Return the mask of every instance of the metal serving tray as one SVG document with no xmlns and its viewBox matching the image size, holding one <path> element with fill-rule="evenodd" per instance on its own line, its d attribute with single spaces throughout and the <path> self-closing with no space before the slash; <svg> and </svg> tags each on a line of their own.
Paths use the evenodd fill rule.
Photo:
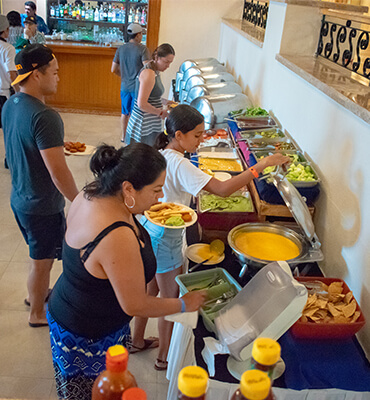
<svg viewBox="0 0 370 400">
<path fill-rule="evenodd" d="M 258 162 L 261 158 L 262 157 L 266 157 L 273 154 L 278 153 L 284 154 L 285 155 L 289 157 L 289 156 L 298 155 L 298 160 L 296 161 L 295 162 L 292 158 L 291 161 L 292 162 L 307 163 L 308 161 L 300 151 L 292 150 L 283 150 L 271 151 L 261 150 L 263 151 L 257 150 L 250 150 L 251 155 L 255 158 L 255 162 Z"/>
<path fill-rule="evenodd" d="M 286 140 L 287 138 L 283 131 L 278 128 L 274 128 L 268 127 L 266 128 L 257 129 L 251 130 L 242 130 L 239 132 L 241 136 L 241 138 L 237 140 L 240 141 L 245 141 L 248 139 L 253 139 L 272 140 L 281 141 L 282 139 Z M 278 136 L 274 138 L 270 138 L 269 136 L 264 136 L 263 133 L 265 132 L 270 135 L 275 134 L 279 135 Z"/>
<path fill-rule="evenodd" d="M 243 117 L 243 120 L 241 120 L 235 119 L 237 125 L 240 130 L 253 130 L 271 127 L 275 127 L 277 124 L 273 117 L 269 116 L 259 116 Z"/>
<path fill-rule="evenodd" d="M 204 209 L 202 206 L 202 201 L 203 196 L 208 195 L 210 195 L 210 193 L 206 191 L 201 191 L 198 197 L 198 211 L 201 213 L 208 212 L 213 213 L 232 214 L 239 213 L 237 214 L 244 213 L 249 213 L 254 212 L 254 208 L 253 201 L 252 201 L 250 193 L 247 188 L 246 188 L 238 190 L 229 196 L 226 197 L 244 197 L 250 200 L 251 208 L 250 210 L 244 211 L 226 211 L 222 209 L 214 208 L 210 209 L 208 208 Z"/>
<path fill-rule="evenodd" d="M 312 163 L 306 162 L 302 162 L 293 164 L 301 164 L 304 166 L 309 166 L 313 173 L 314 173 L 315 179 L 314 181 L 291 181 L 289 180 L 290 183 L 297 188 L 308 188 L 313 187 L 319 184 L 321 180 L 318 178 L 318 174 L 317 173 L 311 164 Z M 266 180 L 267 183 L 271 184 L 273 183 L 271 183 Z"/>
<path fill-rule="evenodd" d="M 225 147 L 202 147 L 198 149 L 197 153 L 199 157 L 208 158 L 212 158 L 231 159 L 240 160 L 240 158 L 236 149 L 235 148 Z"/>
<path fill-rule="evenodd" d="M 248 143 L 248 148 L 252 151 L 287 151 L 296 150 L 294 151 L 300 150 L 298 146 L 290 139 L 286 138 L 275 138 L 271 139 L 267 138 L 260 139 L 256 138 L 246 139 L 247 145 Z M 284 149 L 279 148 L 279 144 L 289 147 Z"/>
</svg>

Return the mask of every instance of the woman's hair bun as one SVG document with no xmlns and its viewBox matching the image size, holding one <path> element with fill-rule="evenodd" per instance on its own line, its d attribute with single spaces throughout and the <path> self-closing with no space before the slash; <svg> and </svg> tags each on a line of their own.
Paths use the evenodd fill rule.
<svg viewBox="0 0 370 400">
<path fill-rule="evenodd" d="M 119 164 L 120 156 L 122 151 L 122 147 L 118 150 L 113 146 L 103 144 L 98 147 L 96 151 L 92 157 L 90 163 L 90 168 L 94 175 L 95 176 L 100 176 L 104 170 L 105 171 L 112 169 Z"/>
</svg>

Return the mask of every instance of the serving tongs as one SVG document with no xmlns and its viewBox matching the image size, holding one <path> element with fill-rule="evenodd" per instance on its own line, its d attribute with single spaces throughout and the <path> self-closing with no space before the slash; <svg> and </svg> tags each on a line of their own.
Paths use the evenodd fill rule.
<svg viewBox="0 0 370 400">
<path fill-rule="evenodd" d="M 284 179 L 288 173 L 288 168 L 287 164 L 283 164 L 276 167 L 276 170 L 263 175 L 257 179 L 260 181 L 265 180 L 272 177 L 277 177 L 280 181 Z"/>
</svg>

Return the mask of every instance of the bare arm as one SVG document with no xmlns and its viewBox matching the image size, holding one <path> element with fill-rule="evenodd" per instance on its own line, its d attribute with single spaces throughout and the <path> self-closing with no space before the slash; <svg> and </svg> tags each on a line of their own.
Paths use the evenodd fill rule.
<svg viewBox="0 0 370 400">
<path fill-rule="evenodd" d="M 213 177 L 203 189 L 209 192 L 223 197 L 227 197 L 252 181 L 254 177 L 251 171 L 247 170 L 240 174 L 226 181 L 220 181 Z M 257 164 L 253 166 L 256 171 L 260 173 L 268 166 L 280 165 L 288 162 L 291 160 L 289 158 L 278 153 L 277 154 L 264 158 L 257 163 Z"/>
<path fill-rule="evenodd" d="M 155 84 L 155 72 L 149 69 L 147 69 L 142 71 L 139 77 L 140 84 L 137 102 L 139 107 L 142 111 L 162 117 L 163 109 L 154 107 L 148 103 L 148 99 L 151 92 Z"/>
<path fill-rule="evenodd" d="M 11 83 L 12 82 L 16 79 L 18 74 L 17 73 L 16 71 L 10 71 L 8 72 L 10 79 Z M 16 92 L 20 91 L 19 90 L 19 85 L 16 85 L 14 86 L 13 87 Z"/>
<path fill-rule="evenodd" d="M 57 188 L 68 200 L 72 202 L 77 195 L 78 191 L 77 187 L 71 172 L 67 165 L 65 158 L 64 151 L 63 147 L 55 147 L 43 150 L 40 150 L 40 152 L 46 167 L 48 170 L 50 175 L 53 182 Z"/>
<path fill-rule="evenodd" d="M 99 245 L 91 255 L 86 265 L 89 271 L 89 266 L 98 262 L 112 285 L 118 300 L 124 312 L 131 316 L 152 317 L 158 317 L 177 313 L 181 311 L 181 302 L 178 298 L 168 299 L 164 299 L 147 295 L 144 274 L 144 270 L 140 254 L 139 246 L 136 238 L 131 229 L 124 227 L 113 231 L 100 242 Z M 204 293 L 190 293 L 184 296 L 184 300 L 186 305 L 186 311 L 195 311 L 200 307 L 204 300 Z"/>
<path fill-rule="evenodd" d="M 112 64 L 111 68 L 111 72 L 115 74 L 120 77 L 121 77 L 120 65 L 117 63 L 113 61 Z"/>
</svg>

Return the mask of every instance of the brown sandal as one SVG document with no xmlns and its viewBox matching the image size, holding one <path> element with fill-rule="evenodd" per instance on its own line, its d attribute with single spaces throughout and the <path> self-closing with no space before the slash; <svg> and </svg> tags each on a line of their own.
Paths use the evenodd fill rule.
<svg viewBox="0 0 370 400">
<path fill-rule="evenodd" d="M 144 339 L 144 346 L 140 348 L 132 344 L 127 345 L 128 352 L 131 354 L 132 354 L 150 349 L 157 348 L 159 345 L 159 339 L 155 337 L 150 337 L 146 339 Z"/>
<path fill-rule="evenodd" d="M 155 364 L 154 363 L 154 368 L 158 371 L 162 371 L 167 370 L 168 364 L 168 362 L 167 361 L 163 361 L 157 358 Z"/>
</svg>

